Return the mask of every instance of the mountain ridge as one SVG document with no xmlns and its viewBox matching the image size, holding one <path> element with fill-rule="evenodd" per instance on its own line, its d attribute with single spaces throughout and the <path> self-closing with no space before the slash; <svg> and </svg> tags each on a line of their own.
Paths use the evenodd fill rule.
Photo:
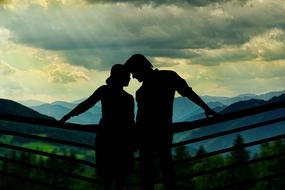
<svg viewBox="0 0 285 190">
<path fill-rule="evenodd" d="M 177 142 L 192 138 L 196 138 L 199 137 L 229 130 L 239 127 L 243 127 L 249 125 L 278 118 L 285 115 L 285 108 L 275 110 L 271 111 L 254 115 L 249 117 L 245 117 L 241 118 L 208 126 L 204 126 L 200 128 L 182 133 L 175 136 L 174 141 Z M 249 142 L 266 138 L 282 134 L 285 134 L 285 121 L 271 124 L 257 128 L 244 131 L 211 139 L 190 145 L 190 146 L 198 147 L 202 145 L 208 150 L 212 151 L 221 149 L 229 147 L 235 138 L 237 134 L 241 134 L 244 138 L 245 142 Z M 246 101 L 242 101 L 231 104 L 221 111 L 221 114 L 228 113 L 253 107 L 281 101 L 285 101 L 285 94 L 274 97 L 266 101 L 257 99 L 251 99 Z M 258 150 L 257 146 L 250 149 L 253 151 L 257 151 Z M 189 117 L 187 121 L 191 120 Z"/>
<path fill-rule="evenodd" d="M 277 117 L 285 114 L 285 108 L 257 115 L 249 118 L 244 118 L 229 122 L 221 123 L 208 127 L 207 126 L 175 136 L 174 141 L 177 142 L 188 139 L 206 135 L 231 129 L 240 126 L 248 125 L 253 123 L 276 118 Z M 30 133 L 48 134 L 46 135 L 56 137 L 63 139 L 75 139 L 79 141 L 86 141 L 87 137 L 86 134 L 76 133 L 66 135 L 65 132 L 59 132 L 59 129 L 49 129 L 43 126 L 34 126 L 34 128 L 27 127 L 23 124 L 18 124 L 18 125 L 1 122 L 0 128 L 11 128 L 10 124 L 14 127 L 16 131 L 22 131 Z M 5 99 L 0 99 L 0 113 L 6 113 L 44 119 L 54 119 L 53 117 L 47 116 L 40 113 L 14 101 Z M 254 106 L 281 101 L 285 101 L 285 94 L 275 97 L 273 97 L 269 100 L 252 99 L 244 101 L 237 102 L 223 108 L 223 104 L 216 102 L 209 103 L 209 105 L 214 106 L 222 110 L 221 113 L 226 113 L 243 109 Z M 285 133 L 285 127 L 284 129 L 285 122 L 281 122 L 270 126 L 272 126 L 269 131 L 265 127 L 242 133 L 246 142 L 282 133 Z M 197 150 L 199 146 L 204 145 L 206 149 L 210 151 L 225 148 L 231 144 L 236 134 L 232 134 L 222 138 L 222 137 L 199 143 L 190 146 L 190 150 Z M 68 113 L 68 108 L 55 103 L 53 106 L 59 107 L 65 109 L 67 109 L 59 114 L 64 114 Z M 94 117 L 100 119 L 100 115 L 89 115 L 88 117 L 94 122 Z M 183 102 L 186 101 L 191 102 L 186 99 L 180 99 L 181 102 L 175 105 L 184 105 Z M 192 113 L 200 114 L 200 117 L 205 117 L 201 111 L 197 112 L 192 110 Z M 93 142 L 94 138 L 91 134 L 88 138 L 88 142 Z M 180 109 L 187 111 L 187 106 Z M 197 117 L 194 119 L 200 119 L 195 115 L 190 116 L 193 117 Z M 99 105 L 96 109 L 100 109 Z M 187 105 L 191 107 L 191 104 Z M 74 122 L 71 119 L 70 122 Z M 38 132 L 34 131 L 38 130 Z"/>
<path fill-rule="evenodd" d="M 285 90 L 281 91 L 275 91 L 262 94 L 258 95 L 248 94 L 244 94 L 234 97 L 225 97 L 203 96 L 200 97 L 213 109 L 219 112 L 223 110 L 223 108 L 232 104 L 236 102 L 250 100 L 253 96 L 256 99 L 261 99 L 266 100 L 273 97 L 275 95 L 279 95 L 285 92 Z M 194 103 L 190 101 L 184 97 L 176 97 L 174 101 L 173 108 L 173 122 L 187 121 L 191 121 L 195 119 L 200 119 L 204 117 L 202 109 Z M 43 114 L 52 116 L 53 118 L 59 119 L 63 116 L 69 112 L 84 99 L 79 100 L 70 102 L 61 101 L 57 101 L 50 103 L 46 103 L 42 105 L 31 106 L 29 107 Z M 68 121 L 81 124 L 92 124 L 99 123 L 101 116 L 101 107 L 100 103 L 98 103 L 84 113 L 76 117 L 73 117 Z"/>
</svg>

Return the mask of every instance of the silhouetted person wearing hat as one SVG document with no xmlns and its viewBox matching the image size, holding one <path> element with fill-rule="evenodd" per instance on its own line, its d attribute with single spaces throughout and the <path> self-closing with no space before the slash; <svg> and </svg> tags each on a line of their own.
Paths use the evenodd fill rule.
<svg viewBox="0 0 285 190">
<path fill-rule="evenodd" d="M 125 64 L 129 69 L 134 79 L 135 78 L 140 82 L 142 82 L 142 86 L 136 91 L 136 99 L 138 107 L 136 123 L 140 131 L 141 141 L 140 153 L 143 188 L 145 190 L 154 190 L 154 170 L 153 172 L 155 154 L 157 154 L 160 164 L 163 176 L 164 184 L 166 190 L 176 190 L 175 179 L 175 175 L 173 161 L 171 151 L 171 147 L 173 136 L 171 127 L 172 121 L 174 94 L 175 95 L 176 90 L 181 95 L 188 98 L 205 110 L 205 115 L 214 115 L 217 113 L 209 108 L 207 104 L 188 86 L 185 80 L 180 77 L 177 73 L 173 71 L 153 69 L 151 63 L 146 58 L 146 57 L 140 54 L 135 54 L 128 59 Z"/>
<path fill-rule="evenodd" d="M 111 190 L 113 181 L 115 181 L 117 190 L 123 190 L 123 183 L 126 176 L 132 170 L 133 154 L 132 147 L 130 141 L 130 133 L 131 129 L 134 124 L 134 100 L 132 96 L 123 90 L 123 87 L 128 86 L 130 78 L 130 74 L 124 65 L 117 64 L 112 67 L 110 76 L 106 81 L 107 84 L 100 87 L 87 99 L 81 103 L 60 120 L 64 122 L 73 116 L 79 115 L 89 109 L 99 101 L 101 101 L 102 113 L 102 117 L 99 124 L 99 130 L 96 136 L 96 156 L 97 174 L 103 177 L 105 186 L 105 190 Z"/>
</svg>

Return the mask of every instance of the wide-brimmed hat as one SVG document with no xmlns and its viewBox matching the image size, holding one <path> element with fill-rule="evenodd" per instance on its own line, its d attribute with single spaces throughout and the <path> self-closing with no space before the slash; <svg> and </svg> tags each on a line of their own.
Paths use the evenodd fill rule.
<svg viewBox="0 0 285 190">
<path fill-rule="evenodd" d="M 129 72 L 126 66 L 121 64 L 117 64 L 113 65 L 111 69 L 109 78 L 107 78 L 106 83 L 108 84 L 112 84 L 117 83 L 125 79 L 129 74 Z"/>
</svg>

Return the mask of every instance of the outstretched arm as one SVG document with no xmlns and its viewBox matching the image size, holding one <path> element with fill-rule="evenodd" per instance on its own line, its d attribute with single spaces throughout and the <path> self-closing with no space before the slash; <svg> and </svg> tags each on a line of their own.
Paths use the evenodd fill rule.
<svg viewBox="0 0 285 190">
<path fill-rule="evenodd" d="M 186 97 L 192 101 L 203 109 L 204 109 L 205 113 L 205 114 L 207 117 L 211 115 L 213 116 L 218 115 L 215 111 L 210 108 L 188 85 L 186 81 L 180 77 L 181 76 L 176 75 L 176 81 L 175 79 L 176 85 L 176 89 L 178 93 L 185 97 Z"/>
<path fill-rule="evenodd" d="M 101 100 L 102 95 L 102 87 L 100 87 L 88 98 L 84 101 L 82 102 L 78 105 L 72 110 L 67 114 L 60 119 L 60 121 L 64 122 L 70 119 L 71 117 L 76 116 L 86 111 L 94 105 L 100 100 Z"/>
<path fill-rule="evenodd" d="M 203 109 L 204 109 L 205 113 L 205 114 L 207 117 L 211 115 L 213 116 L 218 115 L 215 111 L 210 108 L 198 95 L 189 87 L 188 88 L 188 89 L 185 94 L 186 97 L 198 105 Z"/>
</svg>

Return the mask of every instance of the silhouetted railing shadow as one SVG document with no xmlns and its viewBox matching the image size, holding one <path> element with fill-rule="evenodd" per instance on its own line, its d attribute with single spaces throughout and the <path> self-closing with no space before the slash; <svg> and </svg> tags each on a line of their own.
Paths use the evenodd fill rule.
<svg viewBox="0 0 285 190">
<path fill-rule="evenodd" d="M 285 108 L 285 101 L 255 107 L 210 118 L 203 119 L 191 122 L 181 122 L 173 124 L 173 133 L 177 134 L 199 129 L 226 122 L 252 116 Z M 4 114 L 0 114 L 0 120 L 24 124 L 44 126 L 50 128 L 55 128 L 90 133 L 95 135 L 97 131 L 97 125 L 83 125 L 59 122 L 52 120 L 45 120 L 12 115 Z M 285 111 L 284 115 L 276 116 L 276 118 L 272 118 L 265 121 L 260 121 L 222 131 L 198 137 L 195 137 L 178 142 L 173 143 L 173 148 L 181 146 L 189 145 L 215 138 L 221 138 L 225 136 L 263 127 L 278 123 L 285 121 Z M 55 169 L 18 160 L 2 154 L 2 156 L 0 151 L 0 161 L 3 163 L 10 163 L 14 165 L 19 165 L 23 167 L 30 168 L 49 173 L 92 184 L 102 184 L 101 180 L 93 176 L 86 176 L 63 171 L 59 168 Z M 46 151 L 34 149 L 0 141 L 0 148 L 37 155 L 45 157 L 81 165 L 85 167 L 96 168 L 96 164 L 92 161 Z M 96 146 L 85 143 L 72 141 L 71 139 L 60 139 L 48 136 L 43 136 L 36 134 L 32 134 L 8 129 L 0 127 L 0 135 L 6 135 L 36 140 L 51 143 L 61 144 L 84 149 L 96 152 Z M 276 154 L 265 156 L 261 158 L 253 158 L 246 162 L 227 165 L 214 168 L 208 169 L 194 173 L 186 174 L 177 176 L 177 181 L 192 179 L 196 177 L 222 172 L 245 165 L 249 165 L 280 158 L 285 156 L 285 152 L 280 152 Z M 0 170 L 0 176 L 5 176 L 17 180 L 23 181 L 50 189 L 69 189 L 59 184 L 52 184 L 47 181 L 41 181 L 33 179 L 13 173 L 9 173 L 9 170 Z M 213 151 L 192 157 L 188 157 L 180 160 L 175 160 L 176 166 L 187 164 L 203 159 L 222 154 L 227 154 L 237 148 L 232 146 Z M 281 139 L 285 139 L 285 134 L 280 134 L 273 136 L 244 143 L 240 147 L 245 148 L 259 145 Z M 279 173 L 248 180 L 242 182 L 249 184 L 275 179 L 284 176 L 284 172 Z M 232 183 L 210 189 L 226 189 L 231 187 L 241 185 L 238 183 Z M 139 186 L 138 180 L 129 183 L 130 186 Z M 157 183 L 162 182 L 158 178 Z"/>
</svg>

